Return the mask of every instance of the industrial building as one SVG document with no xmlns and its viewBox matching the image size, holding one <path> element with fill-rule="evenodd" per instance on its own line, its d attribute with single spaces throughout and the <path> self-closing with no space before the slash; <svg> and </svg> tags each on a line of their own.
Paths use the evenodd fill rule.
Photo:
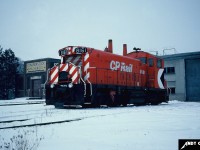
<svg viewBox="0 0 200 150">
<path fill-rule="evenodd" d="M 60 63 L 60 59 L 48 58 L 42 58 L 44 59 L 39 59 L 27 61 L 24 62 L 24 96 L 29 97 L 35 97 L 44 98 L 44 85 L 47 79 L 47 75 L 48 69 L 53 67 L 55 65 L 59 63 Z"/>
<path fill-rule="evenodd" d="M 200 102 L 200 58 L 200 52 L 191 52 L 189 53 L 183 53 L 170 55 L 160 56 L 164 59 L 165 67 L 165 71 L 164 69 L 165 74 L 165 78 L 167 82 L 167 84 L 170 90 L 170 100 L 190 101 L 198 101 Z"/>
</svg>

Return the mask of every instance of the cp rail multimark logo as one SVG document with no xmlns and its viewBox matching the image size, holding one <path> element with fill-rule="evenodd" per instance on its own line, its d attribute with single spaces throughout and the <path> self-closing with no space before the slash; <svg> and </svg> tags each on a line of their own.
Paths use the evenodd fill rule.
<svg viewBox="0 0 200 150">
<path fill-rule="evenodd" d="M 200 150 L 200 139 L 179 139 L 179 150 Z"/>
</svg>

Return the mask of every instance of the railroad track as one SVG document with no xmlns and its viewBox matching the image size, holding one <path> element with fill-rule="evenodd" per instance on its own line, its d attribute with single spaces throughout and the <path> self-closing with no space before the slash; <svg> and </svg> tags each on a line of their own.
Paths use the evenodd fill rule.
<svg viewBox="0 0 200 150">
<path fill-rule="evenodd" d="M 12 103 L 4 104 L 0 104 L 0 106 L 7 106 L 20 105 L 29 105 L 38 104 L 42 104 L 46 102 L 43 101 L 39 101 L 41 102 L 35 102 L 21 103 Z"/>
<path fill-rule="evenodd" d="M 7 129 L 13 129 L 18 128 L 29 127 L 40 126 L 57 124 L 61 123 L 65 123 L 69 122 L 78 121 L 89 118 L 101 117 L 105 116 L 121 114 L 126 113 L 130 112 L 129 111 L 121 109 L 121 107 L 114 107 L 116 108 L 108 107 L 95 108 L 83 109 L 75 109 L 77 110 L 71 109 L 56 109 L 51 107 L 47 107 L 47 109 L 36 109 L 23 111 L 13 112 L 9 113 L 11 114 L 6 114 L 6 116 L 2 116 L 1 115 L 0 120 L 2 119 L 2 121 L 0 121 L 0 130 Z M 89 115 L 91 111 L 93 113 L 97 112 L 92 110 L 97 110 L 98 110 L 100 109 L 105 110 L 101 114 L 97 114 Z M 107 112 L 106 110 L 111 109 L 115 110 L 117 108 L 118 110 L 118 108 L 122 110 L 121 112 Z M 60 120 L 53 120 L 51 119 L 56 118 L 61 115 L 62 116 L 69 116 L 69 118 L 63 117 L 65 118 L 60 118 Z M 134 107 L 131 105 L 127 107 L 124 107 L 125 109 L 129 107 Z M 4 120 L 6 117 L 6 119 L 10 118 L 10 120 Z M 75 118 L 71 117 L 71 115 L 74 115 Z M 86 111 L 85 115 L 81 112 L 85 112 Z M 71 113 L 72 110 L 72 114 Z"/>
<path fill-rule="evenodd" d="M 79 121 L 85 119 L 99 117 L 103 117 L 107 116 L 121 114 L 128 113 L 130 112 L 126 111 L 124 112 L 110 113 L 106 114 L 102 114 L 89 116 L 74 118 L 70 119 L 66 119 L 54 121 L 35 123 L 25 124 L 21 125 L 17 125 L 2 127 L 0 127 L 0 130 L 7 129 L 13 129 L 27 127 L 41 126 L 50 125 L 64 123 L 76 121 Z M 30 120 L 32 119 L 28 119 L 26 120 L 25 119 L 21 121 L 26 121 Z M 19 121 L 21 120 L 12 120 L 15 121 Z M 8 120 L 7 122 L 9 122 Z M 10 122 L 12 122 L 11 120 Z"/>
<path fill-rule="evenodd" d="M 0 121 L 0 125 L 2 123 L 10 123 L 18 121 L 26 121 L 30 119 L 19 119 L 17 120 L 10 120 Z"/>
<path fill-rule="evenodd" d="M 63 123 L 68 122 L 77 121 L 82 120 L 82 118 L 78 118 L 76 119 L 63 120 L 59 121 L 48 122 L 38 123 L 29 124 L 21 125 L 13 126 L 5 127 L 1 127 L 0 130 L 5 129 L 12 129 L 26 127 L 41 126 L 53 124 Z"/>
</svg>

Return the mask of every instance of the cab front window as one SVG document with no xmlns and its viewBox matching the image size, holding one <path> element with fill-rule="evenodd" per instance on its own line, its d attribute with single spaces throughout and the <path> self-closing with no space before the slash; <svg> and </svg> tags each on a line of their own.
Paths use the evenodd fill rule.
<svg viewBox="0 0 200 150">
<path fill-rule="evenodd" d="M 77 66 L 82 66 L 82 55 L 72 55 L 70 56 L 66 56 L 65 59 L 66 64 L 67 63 L 71 63 Z"/>
</svg>

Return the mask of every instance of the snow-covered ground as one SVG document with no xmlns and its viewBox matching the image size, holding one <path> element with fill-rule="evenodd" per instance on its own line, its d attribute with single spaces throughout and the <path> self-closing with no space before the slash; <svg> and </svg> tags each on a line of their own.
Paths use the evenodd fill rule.
<svg viewBox="0 0 200 150">
<path fill-rule="evenodd" d="M 4 101 L 0 101 L 0 149 L 8 149 L 12 147 L 16 148 L 17 147 L 16 141 L 25 141 L 29 148 L 30 147 L 39 144 L 38 149 L 41 150 L 58 150 L 62 149 L 71 150 L 146 150 L 174 150 L 178 149 L 178 139 L 200 139 L 200 103 L 192 102 L 171 101 L 167 104 L 165 103 L 155 106 L 137 106 L 139 107 L 131 106 L 127 107 L 105 108 L 72 109 L 55 109 L 54 106 L 46 106 L 45 103 L 25 105 L 30 102 L 41 102 L 45 100 L 26 100 L 24 97 L 19 99 Z M 63 121 L 63 120 L 67 122 L 61 123 L 37 126 L 12 128 L 4 129 L 3 128 L 8 127 L 41 123 L 50 122 Z M 24 105 L 7 105 L 10 104 L 22 103 Z"/>
</svg>

